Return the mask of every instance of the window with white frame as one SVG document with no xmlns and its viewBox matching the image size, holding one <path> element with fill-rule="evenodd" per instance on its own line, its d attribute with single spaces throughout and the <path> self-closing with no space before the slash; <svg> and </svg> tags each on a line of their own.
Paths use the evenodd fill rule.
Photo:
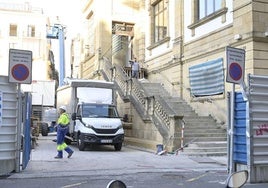
<svg viewBox="0 0 268 188">
<path fill-rule="evenodd" d="M 223 24 L 226 20 L 226 14 L 228 10 L 228 9 L 226 6 L 226 0 L 192 0 L 192 5 L 193 5 L 191 10 L 193 14 L 192 15 L 192 24 L 188 25 L 188 28 L 191 29 L 193 37 L 195 34 L 195 28 L 196 28 L 211 21 L 211 20 L 221 17 L 221 19 Z"/>
<path fill-rule="evenodd" d="M 222 0 L 198 0 L 198 6 L 199 4 L 198 8 L 199 16 L 198 14 L 199 19 L 201 19 L 208 16 L 221 9 L 222 7 Z"/>
<path fill-rule="evenodd" d="M 27 32 L 27 37 L 35 37 L 35 26 L 33 25 L 28 25 Z"/>
<path fill-rule="evenodd" d="M 153 19 L 154 25 L 154 32 L 153 30 L 154 36 L 154 42 L 157 42 L 162 40 L 167 37 L 167 25 L 168 19 L 167 8 L 167 4 L 165 0 L 161 0 L 157 2 L 157 3 L 153 5 L 153 11 L 154 21 Z"/>
</svg>

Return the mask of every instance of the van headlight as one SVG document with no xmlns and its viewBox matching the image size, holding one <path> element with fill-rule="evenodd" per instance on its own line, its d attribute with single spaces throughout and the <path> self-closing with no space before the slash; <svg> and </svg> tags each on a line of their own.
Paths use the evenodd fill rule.
<svg viewBox="0 0 268 188">
<path fill-rule="evenodd" d="M 88 128 L 92 128 L 93 126 L 89 124 L 84 125 Z"/>
<path fill-rule="evenodd" d="M 88 128 L 92 128 L 92 125 L 88 124 L 84 123 L 86 122 L 81 121 L 81 122 L 84 126 Z"/>
<path fill-rule="evenodd" d="M 122 123 L 121 125 L 118 126 L 118 129 L 124 128 L 123 127 Z"/>
</svg>

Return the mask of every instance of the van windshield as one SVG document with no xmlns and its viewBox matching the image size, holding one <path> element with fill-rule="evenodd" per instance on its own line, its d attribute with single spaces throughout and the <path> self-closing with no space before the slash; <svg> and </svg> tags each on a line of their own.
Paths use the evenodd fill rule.
<svg viewBox="0 0 268 188">
<path fill-rule="evenodd" d="M 118 118 L 118 113 L 116 107 L 112 105 L 102 104 L 83 104 L 82 109 L 82 117 L 89 117 L 100 118 L 104 117 L 111 118 Z"/>
</svg>

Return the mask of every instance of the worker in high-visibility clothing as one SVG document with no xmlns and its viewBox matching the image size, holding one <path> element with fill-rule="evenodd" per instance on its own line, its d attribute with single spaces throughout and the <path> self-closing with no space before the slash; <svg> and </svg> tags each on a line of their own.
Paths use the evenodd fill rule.
<svg viewBox="0 0 268 188">
<path fill-rule="evenodd" d="M 66 112 L 66 106 L 61 106 L 59 109 L 59 113 L 60 115 L 57 122 L 57 149 L 58 153 L 57 156 L 55 156 L 56 159 L 60 159 L 63 158 L 63 150 L 65 150 L 68 154 L 68 156 L 66 157 L 70 158 L 74 152 L 64 141 L 65 135 L 67 134 L 68 130 L 68 126 L 70 122 L 68 114 Z"/>
</svg>

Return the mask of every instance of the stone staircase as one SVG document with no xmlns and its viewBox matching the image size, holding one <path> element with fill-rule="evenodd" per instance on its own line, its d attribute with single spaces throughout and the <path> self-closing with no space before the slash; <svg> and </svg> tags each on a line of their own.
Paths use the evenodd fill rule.
<svg viewBox="0 0 268 188">
<path fill-rule="evenodd" d="M 160 95 L 173 110 L 176 114 L 180 114 L 184 116 L 183 120 L 185 122 L 183 138 L 183 144 L 184 146 L 182 150 L 180 150 L 180 154 L 190 155 L 207 156 L 221 156 L 227 154 L 227 134 L 225 129 L 221 128 L 214 119 L 210 116 L 199 116 L 185 101 L 178 97 L 171 97 L 165 89 L 160 84 L 156 83 L 142 83 L 143 87 L 146 91 L 152 95 Z"/>
<path fill-rule="evenodd" d="M 112 66 L 111 62 L 108 58 L 104 58 L 105 63 L 101 72 L 107 81 L 115 81 L 120 95 L 123 100 L 132 102 L 136 109 L 141 115 L 144 114 L 144 101 L 144 97 L 161 96 L 161 100 L 166 101 L 160 104 L 164 106 L 158 106 L 165 110 L 167 110 L 165 116 L 169 116 L 168 112 L 172 115 L 176 114 L 180 116 L 183 115 L 183 121 L 185 122 L 183 139 L 180 132 L 175 133 L 174 138 L 183 140 L 183 149 L 178 147 L 180 154 L 195 156 L 216 156 L 227 155 L 227 135 L 226 130 L 221 127 L 211 116 L 200 116 L 182 99 L 178 97 L 173 97 L 158 83 L 151 83 L 146 80 L 140 80 L 135 85 L 135 81 L 132 83 L 129 77 L 121 67 L 115 64 Z M 134 137 L 129 139 L 131 143 L 136 143 L 137 146 L 146 145 L 150 148 L 156 144 L 152 141 L 139 139 Z M 166 128 L 155 125 L 164 138 L 166 133 Z M 142 117 L 143 120 L 153 119 L 156 117 Z M 146 91 L 146 94 L 142 91 Z M 166 122 L 162 122 L 164 125 Z"/>
</svg>

